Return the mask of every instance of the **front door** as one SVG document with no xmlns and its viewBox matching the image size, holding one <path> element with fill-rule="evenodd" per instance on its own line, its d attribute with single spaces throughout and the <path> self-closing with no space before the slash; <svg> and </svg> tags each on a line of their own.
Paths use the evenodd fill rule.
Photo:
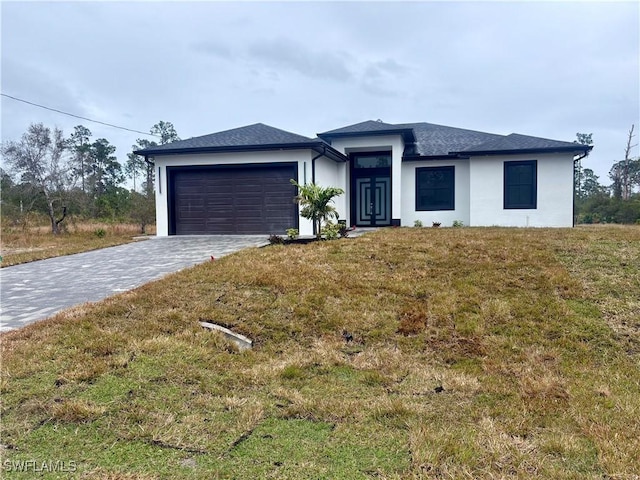
<svg viewBox="0 0 640 480">
<path fill-rule="evenodd" d="M 357 193 L 356 204 L 356 225 L 361 226 L 387 226 L 391 224 L 391 216 L 390 185 L 391 181 L 389 176 L 372 176 L 356 178 L 356 189 Z"/>
<path fill-rule="evenodd" d="M 352 195 L 351 201 L 353 217 L 357 226 L 391 226 L 391 155 L 387 152 L 353 153 L 351 157 Z"/>
</svg>

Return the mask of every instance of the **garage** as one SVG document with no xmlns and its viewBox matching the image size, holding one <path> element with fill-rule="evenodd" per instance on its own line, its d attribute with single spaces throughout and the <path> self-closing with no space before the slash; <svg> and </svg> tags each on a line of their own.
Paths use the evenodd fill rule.
<svg viewBox="0 0 640 480">
<path fill-rule="evenodd" d="M 283 234 L 287 228 L 298 228 L 298 207 L 294 200 L 297 188 L 290 183 L 290 179 L 297 179 L 297 163 L 228 165 L 189 167 L 167 167 L 169 214 L 169 235 L 242 234 Z"/>
</svg>

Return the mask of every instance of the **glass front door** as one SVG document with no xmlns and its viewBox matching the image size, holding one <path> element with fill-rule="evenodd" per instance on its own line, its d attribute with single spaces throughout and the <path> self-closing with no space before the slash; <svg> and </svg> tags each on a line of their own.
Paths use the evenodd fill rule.
<svg viewBox="0 0 640 480">
<path fill-rule="evenodd" d="M 351 164 L 352 192 L 351 196 L 352 216 L 357 226 L 391 226 L 391 152 L 364 152 L 351 154 Z"/>
<path fill-rule="evenodd" d="M 391 180 L 389 176 L 370 176 L 356 178 L 356 225 L 363 226 L 388 226 L 391 222 L 391 203 L 390 192 Z"/>
</svg>

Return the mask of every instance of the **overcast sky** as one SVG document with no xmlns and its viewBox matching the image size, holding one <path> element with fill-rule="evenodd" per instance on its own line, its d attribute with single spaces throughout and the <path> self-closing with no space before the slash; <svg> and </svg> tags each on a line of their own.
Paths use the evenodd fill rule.
<svg viewBox="0 0 640 480">
<path fill-rule="evenodd" d="M 595 149 L 583 165 L 594 170 L 603 184 L 610 184 L 607 174 L 612 162 L 623 158 L 629 126 L 640 123 L 640 15 L 638 2 L 519 2 L 340 2 L 231 3 L 223 2 L 1 2 L 2 93 L 94 119 L 146 132 L 160 120 L 172 122 L 183 139 L 260 122 L 307 136 L 370 119 L 391 123 L 426 122 L 501 134 L 517 133 L 568 141 L 575 140 L 577 132 L 593 133 Z M 117 155 L 122 164 L 139 134 L 114 129 L 54 113 L 2 97 L 2 140 L 17 140 L 32 122 L 61 127 L 67 136 L 80 123 L 117 146 Z"/>
</svg>

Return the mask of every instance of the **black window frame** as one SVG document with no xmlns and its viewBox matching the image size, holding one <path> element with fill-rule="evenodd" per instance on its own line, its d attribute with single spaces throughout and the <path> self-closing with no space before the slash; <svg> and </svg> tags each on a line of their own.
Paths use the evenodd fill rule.
<svg viewBox="0 0 640 480">
<path fill-rule="evenodd" d="M 415 207 L 416 211 L 450 211 L 455 210 L 455 166 L 449 166 L 419 167 L 415 169 Z M 446 187 L 437 187 L 441 190 L 449 190 L 448 198 L 448 202 L 446 206 L 442 205 L 425 205 L 421 203 L 421 198 L 420 191 L 428 187 L 421 186 L 421 174 L 425 172 L 437 172 L 435 171 L 450 173 L 450 180 Z M 431 187 L 432 191 L 435 188 Z"/>
<path fill-rule="evenodd" d="M 519 160 L 517 161 L 504 161 L 504 168 L 503 191 L 503 208 L 507 210 L 516 209 L 537 209 L 537 160 Z M 514 167 L 531 166 L 532 170 L 531 175 L 531 180 L 527 182 L 519 182 L 514 176 Z M 522 189 L 530 189 L 530 194 L 525 196 L 529 197 L 526 201 L 522 201 L 523 194 Z M 517 188 L 520 187 L 521 191 L 516 195 L 516 199 L 513 198 L 512 188 Z"/>
</svg>

